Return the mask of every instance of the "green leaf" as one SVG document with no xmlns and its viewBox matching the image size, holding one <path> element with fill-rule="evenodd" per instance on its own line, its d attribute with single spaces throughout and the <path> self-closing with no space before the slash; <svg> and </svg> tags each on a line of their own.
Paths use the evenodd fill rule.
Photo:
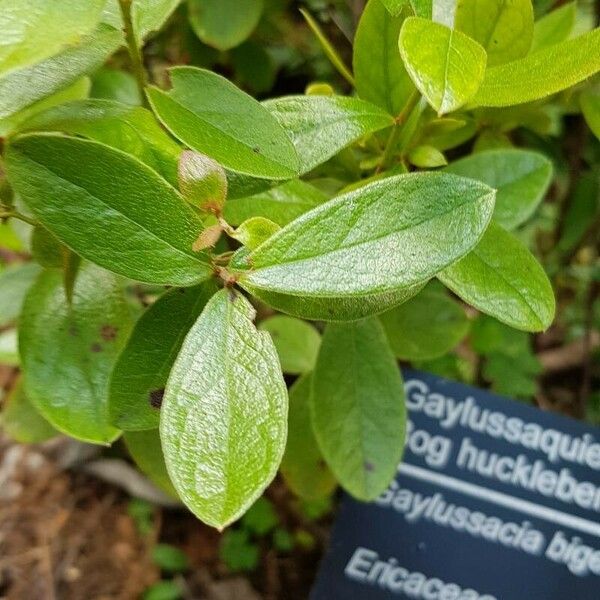
<svg viewBox="0 0 600 600">
<path fill-rule="evenodd" d="M 255 195 L 234 199 L 228 199 L 224 207 L 224 217 L 231 225 L 239 225 L 250 218 L 257 217 L 267 218 L 280 226 L 284 226 L 306 212 L 325 202 L 328 198 L 323 192 L 308 183 L 298 180 L 293 180 L 267 191 L 261 192 Z"/>
<path fill-rule="evenodd" d="M 66 47 L 78 44 L 82 36 L 91 32 L 99 22 L 105 0 L 88 0 L 84 2 L 77 0 L 55 0 L 48 2 L 34 2 L 19 0 L 3 0 L 0 12 L 0 28 L 3 38 L 0 48 L 0 74 L 5 74 L 11 71 L 32 65 L 56 54 Z"/>
<path fill-rule="evenodd" d="M 600 53 L 597 49 L 600 45 L 600 27 L 592 31 L 580 36 L 540 50 L 521 59 L 513 62 L 488 69 L 482 84 L 472 102 L 482 106 L 506 106 L 534 101 L 568 88 L 593 75 L 600 70 Z"/>
<path fill-rule="evenodd" d="M 43 442 L 59 434 L 31 403 L 24 392 L 20 378 L 4 401 L 2 410 L 0 414 L 0 425 L 2 430 L 12 439 L 20 443 L 26 444 Z"/>
<path fill-rule="evenodd" d="M 133 28 L 138 44 L 140 46 L 144 39 L 161 28 L 182 0 L 132 0 L 131 12 Z M 122 29 L 123 25 L 118 0 L 108 0 L 104 13 L 103 20 L 116 28 Z"/>
<path fill-rule="evenodd" d="M 219 551 L 219 555 L 222 560 L 230 571 L 235 572 L 252 571 L 258 566 L 260 559 L 260 553 L 259 548 L 255 543 L 251 542 L 249 532 L 245 530 L 228 530 L 222 535 Z"/>
<path fill-rule="evenodd" d="M 264 497 L 260 497 L 249 509 L 242 518 L 241 523 L 242 527 L 254 535 L 262 537 L 266 535 L 276 527 L 279 521 L 278 516 L 271 502 Z"/>
<path fill-rule="evenodd" d="M 177 67 L 169 70 L 173 87 L 169 93 L 153 87 L 148 89 L 148 97 L 158 117 L 174 136 L 191 148 L 215 159 L 225 167 L 244 174 L 271 179 L 289 179 L 298 175 L 298 159 L 292 143 L 281 126 L 265 107 L 237 88 L 225 78 L 206 70 L 190 67 Z"/>
<path fill-rule="evenodd" d="M 406 413 L 402 378 L 380 322 L 375 318 L 342 325 L 327 325 L 314 374 L 310 406 L 314 431 L 325 460 L 342 486 L 351 494 L 361 500 L 373 500 L 388 486 L 395 473 L 404 449 Z"/>
<path fill-rule="evenodd" d="M 61 268 L 65 265 L 67 249 L 46 229 L 41 226 L 35 227 L 31 237 L 31 249 L 34 259 L 42 266 L 46 268 Z"/>
<path fill-rule="evenodd" d="M 533 151 L 517 149 L 501 149 L 481 152 L 468 156 L 449 165 L 444 171 L 479 180 L 497 190 L 493 219 L 510 231 L 522 224 L 531 217 L 546 193 L 551 182 L 553 169 L 551 161 L 541 154 Z"/>
<path fill-rule="evenodd" d="M 264 8 L 264 0 L 245 0 L 241 2 L 237 0 L 188 0 L 189 20 L 194 31 L 201 41 L 208 45 L 223 51 L 233 48 L 246 40 L 257 26 Z"/>
<path fill-rule="evenodd" d="M 236 239 L 248 249 L 253 250 L 277 232 L 281 228 L 277 224 L 263 217 L 253 217 L 243 222 L 234 233 L 230 234 L 232 238 Z"/>
<path fill-rule="evenodd" d="M 164 294 L 142 314 L 136 323 L 132 333 L 115 366 L 111 377 L 109 399 L 109 411 L 112 423 L 125 431 L 157 428 L 159 424 L 160 406 L 168 377 L 185 337 L 201 313 L 205 305 L 218 288 L 210 281 L 199 286 L 172 290 Z"/>
<path fill-rule="evenodd" d="M 544 270 L 527 248 L 514 236 L 495 223 L 491 223 L 481 241 L 473 251 L 438 275 L 439 279 L 463 300 L 482 311 L 515 328 L 527 331 L 542 331 L 549 327 L 554 317 L 555 309 L 555 301 L 552 287 Z"/>
<path fill-rule="evenodd" d="M 425 145 L 418 145 L 409 152 L 408 157 L 411 164 L 423 169 L 439 167 L 448 164 L 442 152 L 440 152 L 436 147 Z"/>
<path fill-rule="evenodd" d="M 333 322 L 353 321 L 359 319 L 386 311 L 404 302 L 419 292 L 423 287 L 425 283 L 421 283 L 411 286 L 391 291 L 357 296 L 340 296 L 308 297 L 278 293 L 253 287 L 247 283 L 243 283 L 243 287 L 266 304 L 279 311 L 297 317 L 310 320 Z"/>
<path fill-rule="evenodd" d="M 132 155 L 155 170 L 174 186 L 177 186 L 177 162 L 182 149 L 167 135 L 157 122 L 152 113 L 144 108 L 132 106 L 109 100 L 90 99 L 72 102 L 48 110 L 35 116 L 21 125 L 20 131 L 59 131 L 92 139 Z"/>
<path fill-rule="evenodd" d="M 0 272 L 0 327 L 4 327 L 15 322 L 19 316 L 21 312 L 23 301 L 28 291 L 40 272 L 39 266 L 34 263 L 27 263 L 27 264 L 11 266 Z"/>
<path fill-rule="evenodd" d="M 544 16 L 536 22 L 534 28 L 533 41 L 531 51 L 535 52 L 546 47 L 559 43 L 569 38 L 574 29 L 577 13 L 577 2 L 573 1 L 559 7 Z"/>
<path fill-rule="evenodd" d="M 385 6 L 389 13 L 393 15 L 393 16 L 397 16 L 402 11 L 403 7 L 407 4 L 407 0 L 382 0 L 383 5 Z"/>
<path fill-rule="evenodd" d="M 254 293 L 258 290 L 307 298 L 362 297 L 396 291 L 422 283 L 465 254 L 475 246 L 489 222 L 494 204 L 494 190 L 477 182 L 442 173 L 420 173 L 390 177 L 374 182 L 317 207 L 286 226 L 245 258 L 232 262 L 231 267 L 239 269 L 239 283 Z"/>
<path fill-rule="evenodd" d="M 406 70 L 398 49 L 398 39 L 403 22 L 409 12 L 407 8 L 398 16 L 391 16 L 380 0 L 369 0 L 363 12 L 355 35 L 353 61 L 356 89 L 359 96 L 383 108 L 389 113 L 395 116 L 401 112 L 414 89 L 412 82 Z"/>
<path fill-rule="evenodd" d="M 161 411 L 160 433 L 168 471 L 179 495 L 191 511 L 205 523 L 222 528 L 239 518 L 260 495 L 275 475 L 284 451 L 287 432 L 287 392 L 276 352 L 268 332 L 257 332 L 251 321 L 255 311 L 245 297 L 225 288 L 213 296 L 186 338 L 169 377 Z"/>
<path fill-rule="evenodd" d="M 293 143 L 300 161 L 300 173 L 306 173 L 327 160 L 344 148 L 368 134 L 394 125 L 392 117 L 381 109 L 367 102 L 355 98 L 339 96 L 288 96 L 263 103 L 289 135 Z"/>
<path fill-rule="evenodd" d="M 107 67 L 101 67 L 92 75 L 92 86 L 90 92 L 90 97 L 96 99 L 110 100 L 129 105 L 140 105 L 142 100 L 135 78 L 130 73 L 120 70 Z"/>
<path fill-rule="evenodd" d="M 317 357 L 320 344 L 320 335 L 313 326 L 299 319 L 281 315 L 276 315 L 266 319 L 259 324 L 258 329 L 266 331 L 270 334 L 278 354 L 283 372 L 293 374 L 300 374 L 307 373 L 313 370 Z"/>
<path fill-rule="evenodd" d="M 391 347 L 396 357 L 402 360 L 414 361 L 435 359 L 449 352 L 465 337 L 469 329 L 469 321 L 462 307 L 450 298 L 442 291 L 427 287 L 418 295 L 396 308 L 380 316 Z"/>
<path fill-rule="evenodd" d="M 92 71 L 100 66 L 108 56 L 118 48 L 122 40 L 122 33 L 106 25 L 101 25 L 94 33 L 83 38 L 80 44 L 68 47 L 60 53 L 32 66 L 10 73 L 0 79 L 0 119 L 10 116 L 55 93 L 67 87 L 83 75 Z"/>
<path fill-rule="evenodd" d="M 180 154 L 178 169 L 179 188 L 186 201 L 204 211 L 217 214 L 221 211 L 227 195 L 227 178 L 224 170 L 217 162 L 205 155 L 191 151 L 185 151 Z"/>
<path fill-rule="evenodd" d="M 166 581 L 158 581 L 145 590 L 143 596 L 143 600 L 180 600 L 183 596 L 183 592 L 178 582 L 174 580 L 170 580 Z"/>
<path fill-rule="evenodd" d="M 97 142 L 46 134 L 21 136 L 12 142 L 6 155 L 6 166 L 11 183 L 40 222 L 65 244 L 82 256 L 112 271 L 143 282 L 187 286 L 209 278 L 211 271 L 204 255 L 194 254 L 191 247 L 202 227 L 201 221 L 176 191 L 151 169 L 132 157 Z"/>
<path fill-rule="evenodd" d="M 589 127 L 596 137 L 600 140 L 600 93 L 595 93 L 589 89 L 580 96 L 580 102 L 584 117 Z"/>
<path fill-rule="evenodd" d="M 510 62 L 526 55 L 531 47 L 534 29 L 534 15 L 531 0 L 458 0 L 456 7 L 454 26 L 477 42 L 486 50 L 488 67 Z"/>
<path fill-rule="evenodd" d="M 305 375 L 297 380 L 290 389 L 289 404 L 288 438 L 285 452 L 281 465 L 281 472 L 287 484 L 292 491 L 301 498 L 310 500 L 331 494 L 336 486 L 336 482 L 324 460 L 314 435 L 311 420 L 309 403 L 312 384 L 311 375 Z"/>
<path fill-rule="evenodd" d="M 474 96 L 483 80 L 486 66 L 486 52 L 481 46 L 466 35 L 460 32 L 422 18 L 410 17 L 403 24 L 399 40 L 400 52 L 412 80 L 434 109 L 441 115 L 458 109 Z"/>
<path fill-rule="evenodd" d="M 155 545 L 152 549 L 152 561 L 162 570 L 171 573 L 179 573 L 185 571 L 189 568 L 189 560 L 186 554 L 180 549 L 172 545 L 160 543 Z"/>
<path fill-rule="evenodd" d="M 25 390 L 31 401 L 45 418 L 57 429 L 77 439 L 94 443 L 110 444 L 120 433 L 109 424 L 107 400 L 109 376 L 117 357 L 127 338 L 131 324 L 130 311 L 119 284 L 113 275 L 90 264 L 81 267 L 75 284 L 71 305 L 66 300 L 61 271 L 49 270 L 42 273 L 30 291 L 25 301 L 19 334 L 19 343 L 25 380 Z"/>
<path fill-rule="evenodd" d="M 169 495 L 177 499 L 177 494 L 168 475 L 160 442 L 158 429 L 152 429 L 143 431 L 126 431 L 123 436 L 127 449 L 138 467 L 149 479 L 163 491 Z"/>
</svg>

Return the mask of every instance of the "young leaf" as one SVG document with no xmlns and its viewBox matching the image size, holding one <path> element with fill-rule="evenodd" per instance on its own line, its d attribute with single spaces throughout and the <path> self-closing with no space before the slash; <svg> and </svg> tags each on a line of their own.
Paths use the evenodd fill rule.
<svg viewBox="0 0 600 600">
<path fill-rule="evenodd" d="M 561 42 L 567 39 L 571 34 L 575 25 L 577 13 L 577 2 L 573 1 L 559 7 L 545 15 L 535 23 L 531 51 L 535 52 L 544 48 Z"/>
<path fill-rule="evenodd" d="M 367 134 L 389 127 L 394 124 L 392 117 L 381 109 L 367 102 L 355 98 L 338 96 L 331 97 L 323 96 L 289 96 L 268 101 L 262 104 L 267 107 L 291 138 L 300 162 L 300 173 L 306 173 L 327 160 L 344 148 Z"/>
<path fill-rule="evenodd" d="M 396 116 L 402 111 L 415 87 L 406 71 L 398 49 L 398 39 L 403 22 L 409 12 L 408 7 L 393 17 L 380 0 L 369 0 L 361 16 L 356 33 L 354 43 L 353 66 L 357 93 L 360 97 L 381 107 L 390 114 Z"/>
<path fill-rule="evenodd" d="M 172 290 L 164 294 L 144 312 L 137 322 L 127 343 L 116 363 L 111 377 L 109 397 L 109 411 L 112 423 L 124 431 L 158 428 L 161 403 L 169 373 L 186 335 L 217 288 L 213 282 L 207 282 L 199 286 Z"/>
<path fill-rule="evenodd" d="M 239 518 L 259 496 L 275 475 L 285 447 L 287 431 L 287 392 L 276 352 L 270 337 L 267 332 L 257 332 L 251 321 L 255 311 L 244 297 L 225 288 L 213 296 L 186 338 L 169 377 L 161 411 L 160 433 L 168 471 L 176 489 L 187 507 L 205 523 L 222 528 Z"/>
<path fill-rule="evenodd" d="M 220 212 L 227 196 L 227 178 L 224 170 L 217 162 L 205 155 L 191 151 L 185 151 L 180 154 L 178 170 L 179 188 L 184 198 L 191 204 L 207 212 Z"/>
<path fill-rule="evenodd" d="M 396 16 L 401 13 L 402 9 L 408 2 L 408 0 L 382 0 L 383 4 L 391 15 Z"/>
<path fill-rule="evenodd" d="M 383 313 L 380 317 L 392 349 L 396 357 L 402 360 L 429 360 L 437 358 L 452 350 L 467 334 L 469 327 L 469 321 L 462 307 L 450 298 L 442 291 L 427 287 L 418 295 L 389 312 Z"/>
<path fill-rule="evenodd" d="M 299 180 L 292 180 L 276 188 L 245 197 L 228 200 L 224 208 L 224 217 L 229 224 L 238 225 L 253 217 L 262 217 L 267 218 L 280 226 L 284 226 L 306 212 L 325 202 L 328 198 L 322 191 L 306 182 Z"/>
<path fill-rule="evenodd" d="M 421 173 L 391 177 L 372 183 L 317 207 L 289 224 L 246 257 L 232 263 L 232 268 L 239 270 L 239 283 L 249 289 L 310 298 L 337 297 L 363 297 L 410 287 L 423 282 L 465 254 L 475 246 L 489 222 L 494 204 L 494 191 L 484 184 L 443 173 Z"/>
<path fill-rule="evenodd" d="M 320 335 L 313 326 L 299 319 L 281 315 L 276 315 L 266 319 L 259 324 L 258 329 L 269 332 L 271 336 L 280 360 L 281 366 L 284 373 L 295 374 L 307 373 L 313 370 L 317 357 L 320 344 Z"/>
<path fill-rule="evenodd" d="M 4 39 L 0 47 L 0 75 L 32 65 L 60 52 L 64 47 L 75 45 L 79 42 L 81 37 L 91 32 L 99 21 L 105 0 L 88 0 L 84 2 L 77 0 L 54 0 L 50 2 L 23 2 L 23 0 L 6 0 L 2 1 L 0 27 Z"/>
<path fill-rule="evenodd" d="M 284 456 L 281 465 L 281 472 L 287 484 L 293 492 L 301 498 L 310 500 L 328 495 L 335 489 L 336 481 L 324 460 L 314 435 L 311 421 L 309 404 L 312 384 L 311 375 L 305 375 L 297 380 L 290 389 L 289 396 L 289 415 L 288 438 Z"/>
<path fill-rule="evenodd" d="M 271 179 L 289 179 L 298 175 L 298 158 L 291 142 L 283 129 L 266 108 L 221 76 L 206 70 L 190 67 L 177 67 L 169 70 L 173 87 L 169 93 L 156 88 L 148 88 L 148 97 L 158 117 L 174 136 L 191 148 L 213 158 L 226 167 L 244 174 Z"/>
<path fill-rule="evenodd" d="M 540 50 L 516 61 L 488 69 L 482 84 L 472 101 L 481 106 L 508 106 L 537 100 L 566 89 L 593 75 L 600 70 L 600 53 L 597 49 L 600 45 L 600 28 L 580 36 Z"/>
<path fill-rule="evenodd" d="M 177 499 L 177 494 L 168 474 L 165 463 L 160 440 L 158 429 L 152 429 L 144 431 L 128 431 L 124 433 L 123 438 L 128 451 L 137 465 L 144 474 L 163 491 L 169 495 Z"/>
<path fill-rule="evenodd" d="M 77 439 L 94 443 L 110 444 L 120 433 L 109 424 L 107 401 L 109 377 L 116 359 L 127 338 L 131 324 L 130 311 L 119 284 L 113 275 L 88 263 L 80 268 L 74 288 L 72 302 L 68 303 L 65 295 L 61 271 L 49 270 L 42 273 L 30 291 L 25 301 L 19 334 L 19 343 L 25 380 L 25 391 L 31 401 L 45 418 L 57 429 Z"/>
<path fill-rule="evenodd" d="M 474 96 L 483 80 L 486 66 L 486 52 L 481 46 L 466 35 L 460 32 L 422 18 L 410 17 L 403 24 L 399 40 L 399 48 L 406 67 L 414 83 L 430 104 L 440 115 L 458 109 Z"/>
<path fill-rule="evenodd" d="M 534 16 L 531 0 L 458 0 L 456 7 L 454 25 L 456 29 L 466 34 L 477 42 L 486 50 L 488 67 L 510 62 L 526 55 L 531 47 L 534 28 Z"/>
<path fill-rule="evenodd" d="M 373 500 L 388 486 L 395 473 L 403 452 L 406 416 L 402 378 L 380 322 L 375 318 L 352 323 L 327 326 L 313 377 L 313 386 L 310 402 L 312 422 L 316 438 L 327 463 L 342 486 L 351 494 L 361 500 Z"/>
<path fill-rule="evenodd" d="M 155 170 L 174 186 L 177 186 L 177 164 L 181 149 L 160 126 L 150 111 L 140 107 L 126 105 L 115 101 L 95 99 L 89 99 L 72 102 L 52 108 L 36 115 L 22 124 L 19 131 L 59 131 L 92 139 L 132 155 Z"/>
<path fill-rule="evenodd" d="M 234 232 L 230 234 L 232 238 L 236 239 L 248 249 L 253 250 L 260 245 L 270 237 L 280 230 L 279 225 L 263 217 L 252 217 L 241 224 Z"/>
<path fill-rule="evenodd" d="M 20 443 L 28 444 L 42 442 L 59 435 L 58 431 L 47 421 L 29 401 L 24 391 L 21 379 L 19 379 L 5 399 L 0 414 L 0 428 L 12 439 Z"/>
<path fill-rule="evenodd" d="M 0 79 L 0 118 L 8 117 L 65 88 L 85 74 L 100 66 L 108 56 L 118 48 L 122 40 L 122 33 L 110 27 L 105 25 L 100 25 L 96 31 L 88 36 L 84 37 L 78 45 L 65 48 L 61 53 L 46 59 L 39 63 L 20 70 L 9 73 Z"/>
<path fill-rule="evenodd" d="M 248 38 L 259 22 L 264 6 L 264 0 L 245 0 L 241 2 L 237 0 L 188 0 L 189 20 L 195 33 L 202 42 L 219 50 L 228 50 L 237 46 Z"/>
<path fill-rule="evenodd" d="M 493 219 L 507 229 L 512 230 L 530 218 L 543 198 L 551 182 L 553 169 L 551 161 L 541 154 L 533 151 L 517 149 L 502 149 L 481 152 L 468 156 L 449 165 L 444 171 L 480 181 L 497 190 Z"/>
<path fill-rule="evenodd" d="M 501 321 L 517 329 L 528 331 L 543 331 L 549 327 L 554 317 L 555 309 L 555 301 L 552 287 L 544 270 L 521 241 L 495 223 L 491 223 L 481 241 L 474 250 L 462 259 L 437 275 L 443 283 L 466 302 Z"/>
<path fill-rule="evenodd" d="M 112 271 L 143 282 L 186 286 L 204 280 L 212 274 L 205 256 L 192 253 L 192 245 L 202 227 L 201 221 L 173 188 L 154 171 L 131 156 L 96 142 L 53 135 L 26 135 L 13 140 L 6 154 L 6 166 L 10 181 L 39 221 L 64 243 L 82 256 Z"/>
<path fill-rule="evenodd" d="M 447 164 L 446 158 L 444 156 L 438 149 L 432 146 L 424 145 L 415 146 L 409 153 L 408 158 L 411 164 L 423 169 L 439 167 Z"/>
<path fill-rule="evenodd" d="M 23 301 L 28 291 L 40 272 L 39 266 L 34 263 L 25 263 L 27 264 L 11 266 L 0 272 L 0 327 L 4 327 L 15 322 L 20 315 Z"/>
</svg>

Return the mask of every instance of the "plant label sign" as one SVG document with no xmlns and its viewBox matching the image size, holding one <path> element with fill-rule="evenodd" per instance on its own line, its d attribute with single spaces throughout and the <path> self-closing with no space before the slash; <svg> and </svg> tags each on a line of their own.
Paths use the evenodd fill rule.
<svg viewBox="0 0 600 600">
<path fill-rule="evenodd" d="M 579 422 L 517 403 L 483 391 L 420 372 L 405 370 L 409 419 L 405 454 L 394 481 L 376 501 L 364 504 L 345 496 L 311 600 L 369 600 L 401 598 L 431 600 L 597 600 L 600 596 L 600 431 Z"/>
</svg>

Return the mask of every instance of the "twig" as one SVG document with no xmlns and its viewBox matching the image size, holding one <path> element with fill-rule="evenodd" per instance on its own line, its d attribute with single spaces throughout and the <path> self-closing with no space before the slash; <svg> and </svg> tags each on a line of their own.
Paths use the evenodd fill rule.
<svg viewBox="0 0 600 600">
<path fill-rule="evenodd" d="M 146 74 L 143 63 L 141 51 L 136 38 L 132 19 L 131 10 L 132 0 L 119 0 L 119 4 L 123 21 L 125 36 L 132 68 L 136 81 L 141 101 L 144 106 L 148 107 L 148 104 L 145 92 L 145 88 L 147 84 Z"/>
<path fill-rule="evenodd" d="M 542 352 L 536 355 L 546 373 L 560 372 L 581 366 L 585 360 L 586 352 L 591 353 L 596 349 L 600 347 L 600 332 L 590 329 L 587 343 L 583 338 L 563 346 Z"/>
<path fill-rule="evenodd" d="M 37 226 L 37 222 L 23 214 L 16 211 L 0 211 L 0 220 L 5 219 L 11 218 L 15 218 L 27 223 L 33 226 Z"/>
</svg>

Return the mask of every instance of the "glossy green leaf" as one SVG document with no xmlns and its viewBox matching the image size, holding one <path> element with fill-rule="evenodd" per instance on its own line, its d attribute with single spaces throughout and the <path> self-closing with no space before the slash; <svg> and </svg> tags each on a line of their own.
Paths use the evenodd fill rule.
<svg viewBox="0 0 600 600">
<path fill-rule="evenodd" d="M 313 297 L 292 295 L 274 292 L 253 287 L 247 283 L 243 283 L 242 287 L 268 305 L 281 312 L 304 319 L 319 321 L 336 322 L 351 321 L 378 314 L 402 303 L 412 297 L 421 290 L 425 283 L 421 283 L 411 286 L 391 291 L 357 296 L 335 296 Z"/>
<path fill-rule="evenodd" d="M 25 301 L 19 333 L 19 343 L 25 380 L 25 390 L 32 403 L 55 428 L 75 438 L 94 443 L 111 443 L 120 432 L 109 424 L 107 400 L 110 373 L 118 355 L 126 340 L 131 326 L 130 310 L 117 279 L 111 274 L 93 265 L 87 264 L 80 268 L 75 285 L 71 305 L 66 300 L 61 271 L 49 270 L 42 273 L 30 291 Z"/>
<path fill-rule="evenodd" d="M 402 9 L 408 2 L 408 0 L 382 0 L 383 5 L 385 6 L 389 13 L 395 16 L 401 13 Z"/>
<path fill-rule="evenodd" d="M 22 308 L 23 301 L 28 291 L 40 272 L 40 267 L 34 263 L 27 263 L 27 264 L 11 266 L 0 272 L 0 327 L 4 327 L 15 322 L 19 316 Z"/>
<path fill-rule="evenodd" d="M 428 287 L 419 294 L 391 311 L 379 315 L 391 347 L 396 357 L 402 360 L 430 360 L 442 356 L 454 348 L 467 334 L 469 327 L 469 321 L 462 307 L 450 298 L 442 291 Z"/>
<path fill-rule="evenodd" d="M 262 217 L 267 218 L 280 226 L 284 226 L 306 212 L 325 202 L 328 198 L 323 192 L 308 183 L 298 180 L 293 180 L 275 188 L 253 195 L 236 199 L 229 199 L 224 207 L 224 216 L 229 224 L 238 225 L 253 217 Z"/>
<path fill-rule="evenodd" d="M 287 316 L 276 315 L 266 319 L 259 324 L 258 329 L 262 331 L 267 331 L 271 336 L 280 360 L 283 372 L 291 374 L 304 374 L 313 370 L 317 357 L 320 344 L 320 335 L 314 327 L 302 320 Z"/>
<path fill-rule="evenodd" d="M 339 96 L 290 96 L 271 100 L 264 103 L 291 138 L 300 162 L 300 172 L 305 173 L 332 157 L 344 148 L 367 134 L 389 127 L 394 124 L 392 117 L 381 109 L 367 102 L 355 98 Z"/>
<path fill-rule="evenodd" d="M 421 173 L 390 177 L 367 185 L 315 208 L 289 224 L 245 258 L 231 264 L 240 270 L 240 284 L 249 289 L 311 298 L 371 296 L 413 286 L 424 281 L 465 254 L 476 245 L 490 219 L 494 204 L 494 190 L 477 182 L 442 173 Z"/>
<path fill-rule="evenodd" d="M 11 438 L 20 443 L 40 443 L 60 434 L 38 411 L 31 403 L 24 392 L 20 378 L 4 401 L 2 410 L 0 414 L 0 428 Z"/>
<path fill-rule="evenodd" d="M 225 167 L 244 174 L 271 179 L 286 179 L 295 177 L 298 173 L 298 158 L 291 142 L 283 129 L 266 108 L 221 76 L 206 70 L 190 67 L 176 67 L 169 71 L 173 88 L 169 93 L 156 88 L 148 88 L 148 97 L 158 117 L 174 136 L 191 148 L 215 159 Z"/>
<path fill-rule="evenodd" d="M 20 126 L 20 131 L 59 131 L 92 139 L 132 155 L 154 169 L 173 185 L 177 185 L 177 162 L 182 149 L 164 132 L 150 111 L 140 107 L 132 106 L 109 100 L 91 99 L 72 102 L 45 111 L 28 120 Z"/>
<path fill-rule="evenodd" d="M 203 255 L 193 253 L 191 247 L 202 227 L 201 221 L 176 191 L 154 171 L 131 156 L 96 142 L 48 134 L 44 135 L 26 135 L 16 139 L 9 147 L 6 157 L 6 166 L 10 181 L 40 222 L 64 243 L 82 256 L 114 272 L 145 282 L 186 286 L 207 279 L 212 271 Z"/>
<path fill-rule="evenodd" d="M 406 414 L 404 392 L 401 375 L 381 324 L 377 319 L 367 319 L 348 324 L 327 326 L 313 377 L 313 386 L 310 402 L 313 429 L 324 458 L 341 485 L 356 498 L 367 501 L 376 498 L 389 484 L 395 473 L 404 449 Z"/>
<path fill-rule="evenodd" d="M 357 93 L 360 97 L 381 107 L 394 116 L 400 113 L 414 90 L 414 86 L 406 70 L 398 49 L 398 39 L 403 22 L 409 12 L 406 8 L 397 16 L 392 16 L 380 0 L 369 0 L 360 19 L 354 42 L 353 66 Z"/>
<path fill-rule="evenodd" d="M 230 234 L 232 238 L 237 240 L 249 250 L 253 250 L 260 245 L 270 237 L 280 230 L 280 226 L 266 218 L 262 217 L 252 217 L 241 224 L 234 232 Z"/>
<path fill-rule="evenodd" d="M 0 45 L 0 74 L 5 74 L 11 71 L 32 65 L 60 52 L 64 47 L 78 44 L 82 36 L 91 32 L 99 22 L 105 0 L 56 0 L 45 2 L 32 2 L 20 0 L 3 0 L 0 9 L 0 29 L 3 39 Z"/>
<path fill-rule="evenodd" d="M 484 183 L 497 190 L 493 219 L 507 229 L 514 229 L 530 218 L 545 195 L 551 182 L 553 169 L 551 161 L 541 154 L 533 151 L 517 149 L 502 149 L 481 152 L 468 156 L 449 165 L 445 170 L 454 174 L 475 179 Z"/>
<path fill-rule="evenodd" d="M 333 492 L 336 482 L 324 460 L 314 435 L 312 425 L 309 405 L 312 383 L 310 375 L 305 375 L 297 380 L 290 389 L 289 402 L 288 438 L 285 452 L 281 465 L 281 472 L 287 484 L 292 491 L 301 498 L 309 500 L 326 496 Z"/>
<path fill-rule="evenodd" d="M 544 16 L 535 23 L 532 47 L 530 51 L 535 52 L 546 47 L 559 43 L 567 39 L 573 31 L 575 24 L 577 13 L 577 2 L 573 1 L 559 7 Z"/>
<path fill-rule="evenodd" d="M 446 158 L 444 157 L 443 153 L 433 146 L 424 145 L 420 145 L 413 148 L 408 154 L 408 159 L 413 165 L 423 169 L 439 167 L 447 164 Z"/>
<path fill-rule="evenodd" d="M 187 507 L 205 523 L 222 528 L 239 518 L 259 496 L 275 475 L 284 451 L 287 432 L 287 392 L 276 352 L 268 332 L 257 332 L 252 322 L 254 310 L 245 297 L 225 288 L 213 296 L 186 338 L 169 377 L 161 411 L 160 433 L 168 471 L 176 489 Z"/>
<path fill-rule="evenodd" d="M 600 27 L 593 31 L 577 37 L 540 50 L 516 61 L 488 69 L 482 84 L 472 102 L 482 106 L 506 106 L 534 101 L 568 88 L 593 75 L 600 70 L 600 53 L 597 49 L 600 45 Z"/>
<path fill-rule="evenodd" d="M 430 104 L 440 115 L 458 109 L 474 96 L 483 80 L 486 66 L 486 52 L 479 44 L 461 32 L 418 17 L 410 17 L 404 22 L 399 39 L 399 48 L 406 67 L 414 83 Z"/>
<path fill-rule="evenodd" d="M 174 497 L 177 497 L 177 493 L 169 477 L 166 467 L 158 430 L 159 429 L 155 429 L 143 431 L 128 431 L 124 433 L 123 438 L 127 448 L 132 458 L 143 473 L 164 492 Z"/>
<path fill-rule="evenodd" d="M 141 105 L 142 99 L 136 81 L 133 75 L 125 71 L 108 67 L 102 67 L 95 72 L 92 77 L 92 86 L 90 92 L 90 98 L 99 99 L 110 100 L 129 105 Z"/>
<path fill-rule="evenodd" d="M 221 50 L 227 50 L 239 45 L 248 38 L 259 22 L 264 6 L 264 0 L 245 0 L 241 2 L 237 0 L 188 0 L 189 20 L 194 31 L 201 41 L 208 45 Z"/>
<path fill-rule="evenodd" d="M 466 34 L 477 42 L 486 50 L 488 67 L 506 63 L 520 58 L 526 55 L 531 47 L 534 29 L 534 19 L 533 8 L 531 0 L 457 0 L 454 24 L 456 29 Z"/>
<path fill-rule="evenodd" d="M 521 241 L 495 223 L 491 223 L 481 241 L 473 251 L 456 263 L 447 268 L 437 276 L 440 280 L 463 300 L 482 311 L 515 328 L 527 331 L 542 331 L 549 327 L 554 317 L 555 309 L 555 300 L 551 285 L 542 267 Z"/>
<path fill-rule="evenodd" d="M 580 98 L 580 102 L 584 117 L 588 125 L 597 138 L 600 140 L 600 93 L 594 92 L 590 90 L 583 93 Z"/>
<path fill-rule="evenodd" d="M 62 268 L 65 263 L 67 250 L 59 241 L 56 237 L 51 234 L 48 230 L 41 226 L 35 227 L 31 237 L 31 251 L 33 256 L 37 263 L 46 268 Z"/>
<path fill-rule="evenodd" d="M 217 290 L 216 285 L 210 281 L 200 286 L 172 290 L 164 294 L 152 305 L 139 318 L 127 343 L 116 363 L 111 377 L 109 397 L 109 411 L 112 424 L 126 431 L 150 429 L 159 427 L 160 406 L 169 374 L 185 337 L 201 313 L 208 300 Z"/>
<path fill-rule="evenodd" d="M 32 66 L 9 73 L 0 79 L 0 118 L 8 117 L 57 92 L 67 87 L 83 75 L 92 71 L 101 65 L 108 56 L 118 48 L 122 40 L 122 33 L 106 25 L 101 25 L 94 33 L 83 38 L 80 44 L 67 48 L 60 53 Z"/>
</svg>

